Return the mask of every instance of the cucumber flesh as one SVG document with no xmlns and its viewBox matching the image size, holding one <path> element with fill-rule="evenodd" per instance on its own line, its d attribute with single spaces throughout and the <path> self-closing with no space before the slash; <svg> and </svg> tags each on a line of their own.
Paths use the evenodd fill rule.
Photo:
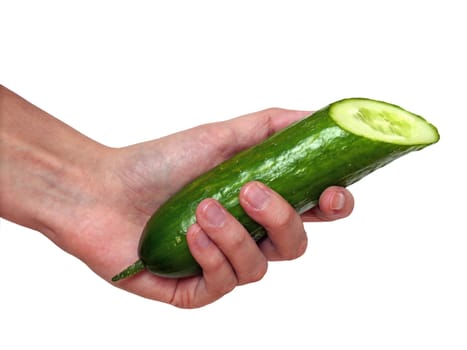
<svg viewBox="0 0 467 350">
<path fill-rule="evenodd" d="M 348 99 L 332 105 L 329 112 L 331 117 L 340 127 L 349 132 L 372 140 L 402 145 L 413 145 L 430 144 L 437 141 L 439 136 L 434 127 L 428 123 L 421 117 L 394 105 L 373 100 L 354 98 L 356 99 Z"/>
</svg>

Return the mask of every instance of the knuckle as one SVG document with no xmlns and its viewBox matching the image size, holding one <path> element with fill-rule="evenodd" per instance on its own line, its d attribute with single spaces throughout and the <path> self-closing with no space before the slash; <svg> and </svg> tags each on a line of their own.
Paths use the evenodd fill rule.
<svg viewBox="0 0 467 350">
<path fill-rule="evenodd" d="M 230 248 L 234 251 L 241 248 L 245 243 L 247 236 L 248 235 L 244 232 L 233 232 L 229 238 L 229 242 Z"/>
<path fill-rule="evenodd" d="M 240 282 L 240 284 L 244 284 L 256 282 L 260 280 L 264 277 L 267 272 L 268 268 L 268 264 L 266 259 L 264 259 L 261 263 L 257 264 L 254 269 L 251 269 L 248 273 Z"/>
<path fill-rule="evenodd" d="M 265 261 L 257 267 L 250 277 L 251 282 L 256 282 L 262 279 L 265 275 L 267 273 L 268 265 L 266 261 Z"/>
<path fill-rule="evenodd" d="M 211 272 L 215 272 L 222 269 L 224 266 L 225 262 L 225 258 L 220 254 L 211 254 L 207 256 L 206 255 L 206 260 L 202 266 L 203 270 L 206 270 Z"/>
<path fill-rule="evenodd" d="M 229 279 L 227 281 L 224 285 L 223 290 L 223 294 L 226 294 L 230 292 L 237 286 L 238 282 L 237 278 L 233 275 L 231 275 L 233 276 Z"/>
<path fill-rule="evenodd" d="M 217 149 L 220 154 L 224 156 L 230 156 L 232 152 L 235 148 L 231 146 L 237 144 L 237 134 L 234 129 L 228 127 L 223 124 L 218 122 L 219 123 L 214 123 L 208 124 L 204 126 L 204 132 L 202 136 L 202 139 L 204 143 L 209 139 L 215 149 Z"/>
<path fill-rule="evenodd" d="M 291 209 L 287 209 L 289 210 L 278 211 L 272 215 L 271 216 L 271 224 L 268 226 L 277 229 L 288 229 L 293 221 L 295 213 Z"/>
<path fill-rule="evenodd" d="M 303 238 L 297 243 L 293 245 L 285 246 L 282 247 L 282 249 L 277 249 L 279 260 L 293 260 L 298 258 L 302 256 L 305 252 L 307 248 L 308 244 L 308 240 L 305 233 L 304 232 Z"/>
<path fill-rule="evenodd" d="M 285 109 L 277 107 L 268 107 L 270 108 L 266 108 L 263 112 L 269 117 L 273 117 L 285 111 Z"/>
<path fill-rule="evenodd" d="M 219 298 L 226 294 L 230 293 L 237 285 L 238 283 L 236 276 L 233 273 L 230 277 L 226 278 L 223 279 L 222 283 L 219 283 L 212 287 L 212 291 L 217 298 Z"/>
</svg>

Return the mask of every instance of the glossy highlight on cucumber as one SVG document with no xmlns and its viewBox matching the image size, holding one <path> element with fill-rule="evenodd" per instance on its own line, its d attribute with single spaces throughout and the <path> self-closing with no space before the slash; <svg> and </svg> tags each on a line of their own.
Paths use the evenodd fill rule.
<svg viewBox="0 0 467 350">
<path fill-rule="evenodd" d="M 138 250 L 139 260 L 112 278 L 114 282 L 145 270 L 164 277 L 180 278 L 201 274 L 201 269 L 190 253 L 186 239 L 187 229 L 196 221 L 195 212 L 197 206 L 204 198 L 215 198 L 235 217 L 239 220 L 257 242 L 268 233 L 247 215 L 239 204 L 239 193 L 242 186 L 253 180 L 262 182 L 280 194 L 301 214 L 317 204 L 320 194 L 331 185 L 348 186 L 381 167 L 410 152 L 420 150 L 439 141 L 438 129 L 423 118 L 398 106 L 380 101 L 362 98 L 351 98 L 335 102 L 273 135 L 263 142 L 237 154 L 188 184 L 161 206 L 150 218 L 143 230 Z"/>
</svg>

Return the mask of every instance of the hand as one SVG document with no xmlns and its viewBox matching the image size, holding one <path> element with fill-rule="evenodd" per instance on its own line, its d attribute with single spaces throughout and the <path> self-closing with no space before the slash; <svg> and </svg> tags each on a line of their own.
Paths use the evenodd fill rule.
<svg viewBox="0 0 467 350">
<path fill-rule="evenodd" d="M 41 232 L 66 251 L 84 261 L 89 267 L 106 280 L 137 259 L 137 247 L 142 229 L 148 219 L 157 208 L 185 184 L 241 150 L 260 142 L 275 132 L 305 116 L 305 112 L 271 109 L 227 121 L 205 125 L 152 141 L 118 149 L 112 149 L 99 144 L 59 121 L 0 85 L 0 114 L 1 118 L 0 139 L 2 145 L 0 175 L 0 213 L 2 217 Z M 346 217 L 353 210 L 353 198 L 347 190 L 337 187 L 328 188 L 320 198 L 319 205 L 300 217 L 284 199 L 261 183 L 253 182 L 245 185 L 240 192 L 240 202 L 248 214 L 267 229 L 269 237 L 258 245 L 232 216 L 213 199 L 205 199 L 197 208 L 197 223 L 188 229 L 187 238 L 190 250 L 203 269 L 202 276 L 176 280 L 163 278 L 144 272 L 126 280 L 118 282 L 117 286 L 139 295 L 185 308 L 200 307 L 216 300 L 237 286 L 261 279 L 266 271 L 268 261 L 294 259 L 304 253 L 307 241 L 303 221 L 327 221 Z"/>
<path fill-rule="evenodd" d="M 276 109 L 272 109 L 227 121 L 202 126 L 153 141 L 111 151 L 106 157 L 107 171 L 116 176 L 111 186 L 106 185 L 107 192 L 115 194 L 112 207 L 94 211 L 87 224 L 84 245 L 75 255 L 80 256 L 90 267 L 107 280 L 114 274 L 137 259 L 137 246 L 142 227 L 152 213 L 166 200 L 186 183 L 243 149 L 258 143 L 273 133 L 305 115 L 306 113 Z M 253 182 L 244 186 L 240 194 L 240 201 L 247 213 L 268 230 L 268 238 L 257 245 L 242 226 L 215 199 L 205 199 L 197 208 L 197 222 L 188 230 L 187 238 L 191 252 L 203 269 L 203 276 L 177 280 L 161 278 L 145 272 L 126 280 L 118 282 L 117 286 L 140 295 L 182 307 L 198 307 L 214 301 L 230 291 L 236 286 L 256 281 L 262 278 L 266 271 L 268 261 L 294 259 L 305 253 L 307 239 L 302 220 L 312 221 L 335 220 L 349 215 L 353 207 L 353 199 L 350 193 L 343 188 L 333 187 L 323 193 L 319 205 L 300 217 L 284 199 L 263 184 Z"/>
</svg>

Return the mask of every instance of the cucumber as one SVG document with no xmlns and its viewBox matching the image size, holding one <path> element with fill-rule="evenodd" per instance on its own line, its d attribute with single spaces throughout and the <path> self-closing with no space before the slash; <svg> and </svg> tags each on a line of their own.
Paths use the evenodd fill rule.
<svg viewBox="0 0 467 350">
<path fill-rule="evenodd" d="M 139 246 L 139 260 L 112 278 L 114 282 L 145 269 L 159 276 L 178 278 L 201 274 L 201 269 L 190 253 L 186 239 L 186 231 L 196 220 L 195 211 L 199 203 L 206 198 L 215 198 L 240 221 L 257 242 L 267 235 L 265 229 L 250 218 L 240 206 L 238 197 L 241 187 L 246 183 L 253 180 L 261 181 L 279 193 L 301 214 L 317 204 L 320 194 L 331 185 L 348 186 L 370 173 L 403 155 L 423 148 L 438 141 L 439 137 L 437 129 L 421 117 L 390 103 L 362 98 L 353 98 L 338 101 L 329 105 L 275 134 L 263 142 L 238 154 L 199 177 L 183 188 L 158 209 L 149 220 L 143 230 Z"/>
</svg>

